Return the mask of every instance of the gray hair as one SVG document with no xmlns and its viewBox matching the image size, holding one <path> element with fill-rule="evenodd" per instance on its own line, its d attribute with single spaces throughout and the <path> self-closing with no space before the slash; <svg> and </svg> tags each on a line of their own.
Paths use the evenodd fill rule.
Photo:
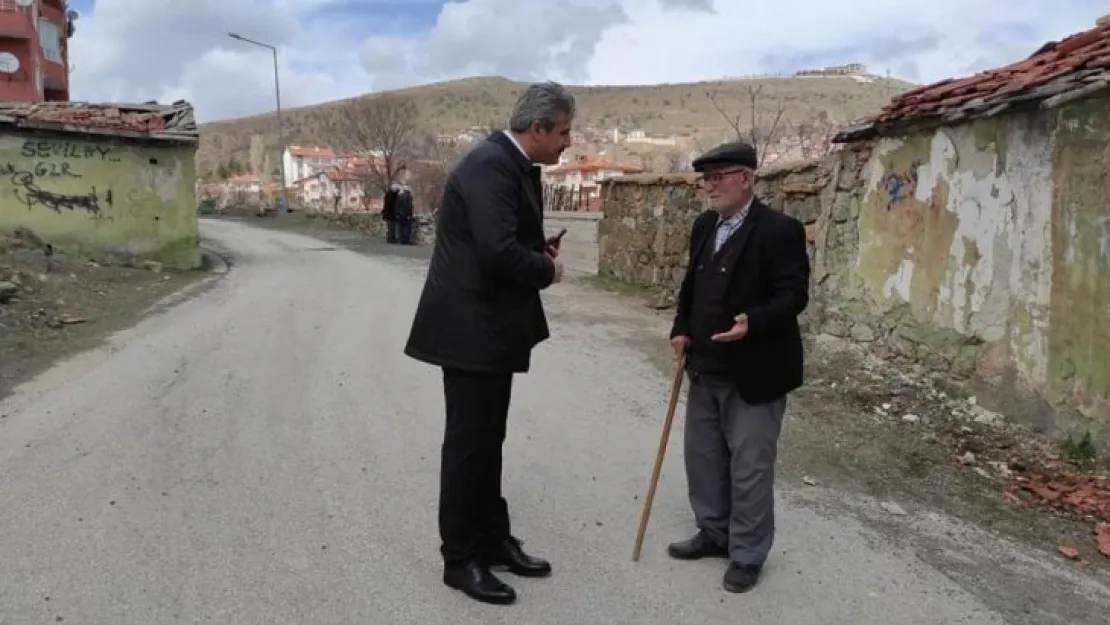
<svg viewBox="0 0 1110 625">
<path fill-rule="evenodd" d="M 528 130 L 532 123 L 538 121 L 545 130 L 552 130 L 558 117 L 565 115 L 567 119 L 572 119 L 576 112 L 576 104 L 574 96 L 563 86 L 554 82 L 546 82 L 529 85 L 519 97 L 514 107 L 509 123 L 510 131 L 521 132 Z"/>
</svg>

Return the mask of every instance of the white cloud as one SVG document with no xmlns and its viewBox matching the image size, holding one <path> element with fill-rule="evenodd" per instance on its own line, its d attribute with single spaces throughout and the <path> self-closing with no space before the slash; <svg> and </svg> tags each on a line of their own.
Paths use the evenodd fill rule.
<svg viewBox="0 0 1110 625">
<path fill-rule="evenodd" d="M 934 0 L 924 4 L 907 0 L 856 0 L 850 4 L 808 0 L 755 3 L 744 0 L 457 0 L 440 8 L 431 27 L 415 33 L 413 23 L 382 16 L 400 15 L 398 0 L 99 0 L 93 13 L 81 17 L 72 46 L 74 98 L 98 100 L 190 99 L 203 120 L 268 111 L 273 107 L 272 59 L 269 52 L 226 37 L 230 30 L 280 46 L 283 105 L 296 106 L 387 88 L 476 74 L 498 74 L 520 79 L 549 78 L 573 83 L 632 84 L 691 81 L 859 61 L 874 71 L 929 82 L 1018 60 L 1046 42 L 1092 26 L 1104 0 L 978 0 L 972 13 L 966 0 Z M 404 0 L 405 7 L 427 6 L 432 0 Z M 359 17 L 359 10 L 379 17 Z"/>
</svg>

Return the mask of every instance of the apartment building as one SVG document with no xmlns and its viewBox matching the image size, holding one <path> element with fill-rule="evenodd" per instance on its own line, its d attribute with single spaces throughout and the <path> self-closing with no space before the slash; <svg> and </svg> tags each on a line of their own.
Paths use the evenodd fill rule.
<svg viewBox="0 0 1110 625">
<path fill-rule="evenodd" d="M 47 101 L 66 101 L 70 100 L 68 42 L 73 33 L 77 13 L 68 9 L 66 0 L 0 0 L 0 100 L 36 102 Z"/>
</svg>

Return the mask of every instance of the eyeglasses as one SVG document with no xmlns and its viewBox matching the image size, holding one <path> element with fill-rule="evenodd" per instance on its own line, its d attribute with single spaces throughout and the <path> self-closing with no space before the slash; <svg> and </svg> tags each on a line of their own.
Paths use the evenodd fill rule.
<svg viewBox="0 0 1110 625">
<path fill-rule="evenodd" d="M 747 172 L 751 170 L 744 168 L 739 168 L 730 170 L 721 171 L 704 174 L 695 180 L 699 186 L 707 186 L 716 185 L 729 176 L 739 173 Z"/>
</svg>

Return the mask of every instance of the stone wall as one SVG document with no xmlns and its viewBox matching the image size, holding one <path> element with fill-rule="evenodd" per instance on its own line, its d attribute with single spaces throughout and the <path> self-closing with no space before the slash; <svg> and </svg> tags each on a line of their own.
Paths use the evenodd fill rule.
<svg viewBox="0 0 1110 625">
<path fill-rule="evenodd" d="M 704 200 L 698 195 L 694 174 L 626 176 L 604 182 L 604 216 L 598 225 L 599 274 L 660 290 L 661 305 L 672 305 L 686 268 L 688 241 L 693 221 L 705 208 Z M 758 172 L 756 194 L 771 207 L 795 216 L 806 225 L 814 276 L 813 285 L 817 293 L 844 288 L 849 282 L 849 271 L 855 252 L 859 199 L 861 190 L 860 171 L 869 154 L 866 148 L 853 148 L 834 153 L 827 158 L 767 168 Z M 823 310 L 822 297 L 815 297 L 804 321 L 811 323 Z"/>
<path fill-rule="evenodd" d="M 356 213 L 337 213 L 318 211 L 305 211 L 306 218 L 323 220 L 340 226 L 346 229 L 357 231 L 370 238 L 386 239 L 386 224 L 379 213 L 360 212 Z M 420 245 L 430 245 L 434 240 L 434 215 L 421 215 L 415 216 L 416 222 L 413 229 L 413 243 Z"/>
<path fill-rule="evenodd" d="M 1059 109 L 983 120 L 907 137 L 851 145 L 820 160 L 760 172 L 757 191 L 765 202 L 806 222 L 813 268 L 812 303 L 804 318 L 808 329 L 868 343 L 875 354 L 915 361 L 954 378 L 981 382 L 980 398 L 1027 422 L 1053 425 L 1062 408 L 1075 409 L 1106 423 L 1110 419 L 1110 324 L 1102 323 L 1110 306 L 1110 181 L 1104 166 L 1110 159 L 1110 101 L 1093 99 Z M 690 223 L 703 208 L 690 175 L 627 177 L 606 182 L 599 234 L 599 273 L 656 288 L 671 302 L 684 271 Z"/>
</svg>

